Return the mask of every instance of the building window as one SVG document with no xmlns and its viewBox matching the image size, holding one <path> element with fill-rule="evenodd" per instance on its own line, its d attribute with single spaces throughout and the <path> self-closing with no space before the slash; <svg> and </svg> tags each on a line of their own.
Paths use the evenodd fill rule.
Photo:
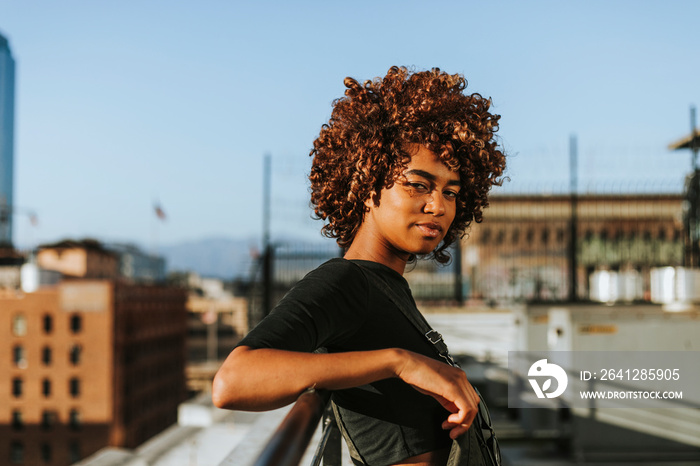
<svg viewBox="0 0 700 466">
<path fill-rule="evenodd" d="M 549 235 L 550 233 L 548 229 L 546 228 L 544 228 L 541 232 L 541 242 L 543 245 L 547 245 L 549 241 Z"/>
<path fill-rule="evenodd" d="M 675 229 L 673 233 L 673 240 L 675 241 L 679 241 L 681 238 L 681 230 L 679 229 Z"/>
<path fill-rule="evenodd" d="M 46 443 L 42 443 L 40 448 L 40 452 L 42 460 L 46 463 L 50 463 L 52 460 L 52 452 L 51 445 Z"/>
<path fill-rule="evenodd" d="M 42 393 L 44 397 L 49 397 L 51 394 L 51 383 L 50 379 L 43 379 L 42 384 Z"/>
<path fill-rule="evenodd" d="M 80 446 L 78 442 L 74 441 L 69 444 L 69 460 L 72 464 L 73 463 L 80 461 L 81 457 L 80 452 Z"/>
<path fill-rule="evenodd" d="M 22 314 L 16 314 L 12 320 L 12 332 L 14 336 L 25 336 L 27 331 L 27 325 L 25 316 Z"/>
<path fill-rule="evenodd" d="M 49 334 L 52 333 L 53 327 L 53 318 L 52 316 L 47 314 L 48 315 L 44 315 L 43 320 L 43 329 L 45 334 Z"/>
<path fill-rule="evenodd" d="M 71 348 L 69 354 L 69 358 L 72 365 L 76 365 L 80 364 L 81 360 L 82 348 L 79 344 L 74 344 Z"/>
<path fill-rule="evenodd" d="M 565 232 L 563 228 L 558 228 L 557 231 L 557 241 L 559 244 L 563 244 L 565 241 L 565 236 L 566 238 Z"/>
<path fill-rule="evenodd" d="M 512 242 L 515 246 L 516 245 L 519 243 L 520 239 L 520 230 L 517 228 L 515 228 L 512 233 Z"/>
<path fill-rule="evenodd" d="M 483 232 L 481 236 L 481 243 L 485 245 L 489 243 L 490 241 L 491 232 L 489 228 L 484 228 Z"/>
<path fill-rule="evenodd" d="M 77 333 L 81 332 L 82 328 L 82 317 L 79 315 L 72 315 L 70 318 L 70 328 L 72 332 L 73 333 Z"/>
<path fill-rule="evenodd" d="M 77 409 L 73 409 L 70 411 L 69 418 L 69 427 L 73 430 L 79 430 L 82 422 L 81 421 L 81 417 L 80 413 Z"/>
<path fill-rule="evenodd" d="M 52 351 L 50 347 L 46 346 L 42 349 L 42 363 L 47 366 L 51 365 L 52 359 Z"/>
<path fill-rule="evenodd" d="M 26 353 L 24 347 L 21 345 L 16 345 L 13 349 L 13 361 L 16 367 L 21 368 L 26 368 L 27 366 Z"/>
<path fill-rule="evenodd" d="M 526 232 L 526 241 L 528 245 L 532 245 L 532 244 L 534 240 L 535 233 L 533 228 L 528 228 Z"/>
<path fill-rule="evenodd" d="M 10 462 L 13 464 L 24 464 L 24 446 L 21 442 L 13 441 L 10 445 Z"/>
<path fill-rule="evenodd" d="M 667 237 L 667 233 L 665 227 L 664 229 L 663 227 L 659 229 L 658 235 L 658 239 L 662 241 L 665 241 Z"/>
<path fill-rule="evenodd" d="M 14 378 L 12 382 L 12 393 L 14 397 L 18 397 L 22 396 L 23 388 L 23 382 L 21 378 Z"/>
<path fill-rule="evenodd" d="M 505 231 L 503 230 L 499 230 L 497 233 L 495 240 L 495 244 L 498 245 L 502 244 L 505 238 Z"/>
<path fill-rule="evenodd" d="M 78 397 L 80 394 L 80 381 L 79 379 L 74 377 L 70 379 L 69 384 L 69 392 L 72 397 Z"/>
<path fill-rule="evenodd" d="M 22 416 L 22 412 L 18 410 L 13 410 L 12 415 L 12 428 L 15 430 L 21 430 L 24 426 L 23 418 Z"/>
<path fill-rule="evenodd" d="M 51 429 L 55 424 L 57 419 L 57 415 L 55 411 L 43 411 L 42 414 L 41 425 L 42 429 L 47 430 Z"/>
</svg>

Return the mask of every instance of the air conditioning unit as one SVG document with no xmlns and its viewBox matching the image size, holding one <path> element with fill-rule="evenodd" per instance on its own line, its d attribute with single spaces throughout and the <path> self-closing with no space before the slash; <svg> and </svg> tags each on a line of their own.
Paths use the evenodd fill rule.
<svg viewBox="0 0 700 466">
<path fill-rule="evenodd" d="M 590 300 L 604 303 L 625 302 L 632 302 L 643 298 L 643 287 L 641 275 L 637 270 L 631 270 L 618 272 L 601 270 L 591 273 L 590 280 Z"/>
<path fill-rule="evenodd" d="M 700 303 L 700 269 L 677 267 L 662 267 L 652 269 L 650 274 L 651 278 L 650 287 L 652 302 L 663 304 L 692 303 Z"/>
</svg>

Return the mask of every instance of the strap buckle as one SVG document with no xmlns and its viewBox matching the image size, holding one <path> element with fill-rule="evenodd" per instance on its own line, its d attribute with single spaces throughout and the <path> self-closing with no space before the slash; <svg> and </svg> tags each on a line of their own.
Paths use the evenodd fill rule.
<svg viewBox="0 0 700 466">
<path fill-rule="evenodd" d="M 425 336 L 430 342 L 431 344 L 435 345 L 435 344 L 443 341 L 442 335 L 440 333 L 433 329 L 432 329 L 426 333 Z"/>
</svg>

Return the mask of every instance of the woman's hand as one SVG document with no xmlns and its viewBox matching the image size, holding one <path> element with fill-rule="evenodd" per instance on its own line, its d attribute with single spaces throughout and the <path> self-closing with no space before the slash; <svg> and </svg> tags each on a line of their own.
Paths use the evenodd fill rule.
<svg viewBox="0 0 700 466">
<path fill-rule="evenodd" d="M 408 351 L 399 350 L 402 354 L 402 364 L 398 366 L 396 373 L 398 377 L 422 393 L 433 397 L 447 410 L 452 413 L 442 425 L 443 429 L 450 430 L 450 436 L 453 440 L 466 432 L 476 416 L 480 399 L 474 389 L 468 381 L 464 371 L 428 357 Z"/>
</svg>

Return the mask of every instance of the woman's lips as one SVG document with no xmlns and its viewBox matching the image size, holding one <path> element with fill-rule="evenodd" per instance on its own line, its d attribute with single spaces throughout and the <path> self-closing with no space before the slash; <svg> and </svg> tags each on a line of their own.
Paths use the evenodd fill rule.
<svg viewBox="0 0 700 466">
<path fill-rule="evenodd" d="M 416 225 L 417 227 L 425 237 L 436 238 L 440 236 L 442 232 L 442 228 L 439 224 L 435 223 L 422 223 Z"/>
</svg>

